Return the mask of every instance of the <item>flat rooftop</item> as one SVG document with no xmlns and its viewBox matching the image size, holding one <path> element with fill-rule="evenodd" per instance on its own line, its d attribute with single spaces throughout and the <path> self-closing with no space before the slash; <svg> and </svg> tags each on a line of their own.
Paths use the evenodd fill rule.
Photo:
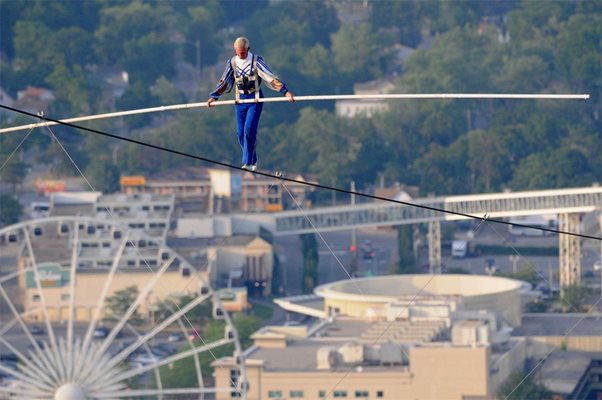
<svg viewBox="0 0 602 400">
<path fill-rule="evenodd" d="M 528 314 L 523 314 L 521 325 L 513 331 L 512 336 L 599 336 L 602 331 L 602 315 L 580 314 L 569 314 L 549 313 L 535 314 L 532 313 Z"/>
<path fill-rule="evenodd" d="M 548 357 L 544 361 L 540 369 L 539 376 L 539 381 L 550 390 L 554 392 L 570 395 L 575 389 L 588 368 L 593 359 L 602 359 L 602 354 L 598 354 L 590 352 L 574 351 L 555 351 Z"/>
<path fill-rule="evenodd" d="M 340 347 L 343 343 L 339 341 L 317 340 L 307 340 L 295 341 L 288 344 L 286 348 L 259 348 L 247 356 L 247 358 L 263 360 L 265 371 L 313 371 L 317 372 L 322 371 L 336 371 L 347 372 L 356 368 L 346 365 L 342 365 L 333 369 L 317 370 L 317 354 L 319 349 L 325 346 Z M 408 367 L 400 365 L 389 366 L 373 365 L 362 363 L 361 365 L 364 372 L 394 371 L 403 372 L 408 371 Z"/>
</svg>

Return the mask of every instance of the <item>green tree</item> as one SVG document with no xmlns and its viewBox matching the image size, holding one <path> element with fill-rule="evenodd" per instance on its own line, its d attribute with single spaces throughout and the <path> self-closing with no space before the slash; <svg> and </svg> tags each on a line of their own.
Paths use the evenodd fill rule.
<svg viewBox="0 0 602 400">
<path fill-rule="evenodd" d="M 521 265 L 516 273 L 512 273 L 496 272 L 494 276 L 499 276 L 528 282 L 534 285 L 538 282 L 541 278 L 534 264 L 530 262 L 528 262 L 523 265 Z"/>
<path fill-rule="evenodd" d="M 113 193 L 118 191 L 120 187 L 119 181 L 120 177 L 120 172 L 117 166 L 114 165 L 107 157 L 100 155 L 92 158 L 85 170 L 85 175 L 95 189 L 104 193 Z"/>
<path fill-rule="evenodd" d="M 564 287 L 562 290 L 561 300 L 562 304 L 562 308 L 568 312 L 582 312 L 586 297 L 588 294 L 588 290 L 585 286 L 578 284 L 574 284 Z"/>
<path fill-rule="evenodd" d="M 509 170 L 506 167 L 509 163 L 506 149 L 503 147 L 504 143 L 492 132 L 488 132 L 477 130 L 468 133 L 468 164 L 471 180 L 470 185 L 471 192 L 491 191 L 502 183 L 507 177 L 503 174 Z"/>
<path fill-rule="evenodd" d="M 178 21 L 173 10 L 168 3 L 147 4 L 141 1 L 133 1 L 129 3 L 111 3 L 111 7 L 105 7 L 101 10 L 99 26 L 95 33 L 96 41 L 96 51 L 103 63 L 110 65 L 115 65 L 128 71 L 131 80 L 142 80 L 146 85 L 150 85 L 161 75 L 171 77 L 175 71 L 174 66 L 174 60 L 176 45 L 170 41 L 169 33 Z"/>
<path fill-rule="evenodd" d="M 415 262 L 413 240 L 413 231 L 411 225 L 402 225 L 396 227 L 397 233 L 397 244 L 399 263 L 395 269 L 393 263 L 390 267 L 389 274 L 405 274 L 415 272 Z"/>
<path fill-rule="evenodd" d="M 282 271 L 282 267 L 280 263 L 280 259 L 276 253 L 274 253 L 273 262 L 273 267 L 271 285 L 271 292 L 273 296 L 279 296 L 283 294 L 284 289 L 284 285 Z"/>
<path fill-rule="evenodd" d="M 359 25 L 343 24 L 339 30 L 331 36 L 333 57 L 336 70 L 345 77 L 358 81 L 364 81 L 372 79 L 382 74 L 382 47 L 380 44 L 381 39 L 378 34 L 373 31 L 369 24 L 363 23 Z"/>
<path fill-rule="evenodd" d="M 535 399 L 539 399 L 543 400 L 552 398 L 552 393 L 546 387 L 535 382 L 532 374 L 527 377 L 523 371 L 516 371 L 510 375 L 508 379 L 501 385 L 498 391 L 498 398 L 513 400 Z"/>
<path fill-rule="evenodd" d="M 143 81 L 137 80 L 129 85 L 128 87 L 121 97 L 117 99 L 116 104 L 120 110 L 126 110 L 156 106 L 159 102 L 151 93 L 149 87 Z M 150 123 L 152 117 L 148 114 L 140 114 L 126 117 L 125 121 L 128 126 L 132 128 L 139 128 L 149 123 Z"/>
<path fill-rule="evenodd" d="M 302 244 L 303 266 L 303 278 L 302 285 L 303 293 L 312 293 L 314 288 L 318 285 L 318 265 L 319 259 L 317 242 L 314 234 L 302 234 L 300 237 Z"/>
<path fill-rule="evenodd" d="M 71 68 L 62 63 L 55 65 L 53 72 L 46 78 L 46 82 L 53 87 L 57 100 L 52 106 L 57 111 L 61 111 L 67 114 L 79 114 L 83 113 L 88 114 L 91 112 L 91 105 L 89 101 L 93 93 L 99 93 L 89 86 L 87 78 L 84 72 L 80 66 L 76 65 Z M 61 103 L 65 106 L 60 106 Z"/>
<path fill-rule="evenodd" d="M 185 102 L 185 97 L 183 93 L 178 89 L 168 80 L 164 76 L 160 76 L 155 82 L 155 83 L 151 89 L 151 94 L 162 104 L 168 105 L 173 104 L 177 104 Z"/>
<path fill-rule="evenodd" d="M 25 178 L 27 173 L 28 165 L 20 161 L 14 160 L 10 160 L 4 167 L 0 173 L 0 177 L 1 177 L 3 181 L 11 185 L 11 189 L 12 193 L 16 193 L 18 186 L 22 183 Z"/>
<path fill-rule="evenodd" d="M 12 225 L 18 222 L 21 216 L 23 211 L 23 207 L 15 197 L 11 195 L 7 194 L 2 194 L 0 197 L 0 226 Z"/>
<path fill-rule="evenodd" d="M 161 375 L 162 383 L 164 387 L 191 387 L 198 386 L 193 357 L 187 357 L 168 366 L 163 366 L 160 371 Z M 237 314 L 233 316 L 233 321 L 238 333 L 242 348 L 245 349 L 251 345 L 250 335 L 261 327 L 261 319 L 254 316 L 248 316 L 241 314 Z M 211 363 L 220 357 L 231 356 L 234 350 L 234 346 L 230 344 L 228 345 L 219 347 L 212 350 L 212 354 L 205 352 L 199 354 L 200 363 L 203 376 L 207 377 L 211 376 L 212 370 Z M 225 334 L 225 325 L 223 321 L 212 321 L 204 326 L 200 333 L 203 340 L 198 339 L 197 346 L 216 341 L 223 338 Z M 189 350 L 190 346 L 186 346 L 178 350 L 183 351 Z M 154 380 L 153 384 L 156 388 L 156 383 Z"/>
<path fill-rule="evenodd" d="M 109 313 L 104 319 L 111 321 L 117 321 L 123 317 L 130 306 L 135 301 L 139 294 L 138 286 L 130 286 L 124 289 L 116 291 L 112 295 L 107 297 L 106 302 L 106 308 Z M 127 322 L 134 324 L 140 324 L 143 320 L 137 311 L 135 311 Z"/>
</svg>

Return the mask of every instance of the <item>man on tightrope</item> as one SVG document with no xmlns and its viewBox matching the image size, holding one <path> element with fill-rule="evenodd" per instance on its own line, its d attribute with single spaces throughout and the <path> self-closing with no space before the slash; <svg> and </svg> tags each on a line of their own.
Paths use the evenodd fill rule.
<svg viewBox="0 0 602 400">
<path fill-rule="evenodd" d="M 294 95 L 286 87 L 285 83 L 279 80 L 277 76 L 273 74 L 262 58 L 250 52 L 249 40 L 244 37 L 238 37 L 233 44 L 236 55 L 227 62 L 225 70 L 218 84 L 207 102 L 208 107 L 212 107 L 212 103 L 216 101 L 224 92 L 229 92 L 235 87 L 236 101 L 251 99 L 255 99 L 255 103 L 236 104 L 237 130 L 238 141 L 242 149 L 242 169 L 255 171 L 257 163 L 256 147 L 256 140 L 258 125 L 263 106 L 258 100 L 264 97 L 260 87 L 262 81 L 271 89 L 287 96 L 290 102 L 294 102 Z"/>
</svg>

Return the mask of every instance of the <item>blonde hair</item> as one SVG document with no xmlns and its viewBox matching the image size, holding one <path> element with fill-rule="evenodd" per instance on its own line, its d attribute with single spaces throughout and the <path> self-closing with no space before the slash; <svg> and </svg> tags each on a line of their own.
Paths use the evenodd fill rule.
<svg viewBox="0 0 602 400">
<path fill-rule="evenodd" d="M 239 37 L 234 41 L 234 48 L 240 48 L 249 49 L 250 45 L 250 44 L 249 40 L 245 37 L 241 37 L 243 36 Z"/>
</svg>

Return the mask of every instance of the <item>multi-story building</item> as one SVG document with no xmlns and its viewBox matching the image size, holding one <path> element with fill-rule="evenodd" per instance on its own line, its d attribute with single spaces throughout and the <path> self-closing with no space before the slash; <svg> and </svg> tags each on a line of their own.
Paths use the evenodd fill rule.
<svg viewBox="0 0 602 400">
<path fill-rule="evenodd" d="M 149 177 L 139 176 L 122 176 L 121 181 L 121 187 L 122 193 L 130 195 L 136 194 L 173 195 L 180 214 L 218 214 L 240 210 L 247 212 L 271 212 L 286 209 L 296 208 L 297 203 L 303 207 L 311 207 L 311 202 L 307 197 L 314 189 L 306 185 L 287 181 L 287 187 L 292 195 L 283 190 L 282 186 L 273 179 L 250 173 L 217 168 L 213 169 L 207 169 L 199 167 L 185 167 L 180 169 L 166 172 Z M 305 181 L 304 176 L 298 175 L 294 179 Z"/>
<path fill-rule="evenodd" d="M 99 192 L 61 192 L 50 195 L 50 216 L 81 216 L 118 221 L 122 225 L 138 232 L 143 232 L 151 238 L 161 244 L 165 243 L 170 224 L 171 216 L 174 210 L 174 195 L 155 195 L 147 193 L 130 195 L 120 194 L 103 195 Z M 91 226 L 85 229 L 92 235 L 96 229 Z"/>
<path fill-rule="evenodd" d="M 235 287 L 246 287 L 248 292 L 249 296 L 261 296 L 270 294 L 274 263 L 273 249 L 272 245 L 257 235 L 236 235 L 228 237 L 204 239 L 176 238 L 170 239 L 170 245 L 180 254 L 187 258 L 197 269 L 206 270 L 212 287 L 218 288 Z"/>
<path fill-rule="evenodd" d="M 303 208 L 310 208 L 312 204 L 308 197 L 310 193 L 314 191 L 314 188 L 297 182 L 286 182 L 288 191 L 283 189 L 282 185 L 274 179 L 250 173 L 244 173 L 242 181 L 241 210 L 247 212 L 274 212 L 281 211 L 285 209 L 295 209 L 299 206 Z M 294 179 L 300 181 L 307 181 L 303 176 L 297 175 Z"/>
<path fill-rule="evenodd" d="M 254 345 L 244 354 L 249 390 L 248 399 L 335 398 L 407 399 L 483 399 L 492 398 L 500 384 L 515 370 L 523 366 L 527 347 L 524 338 L 512 338 L 507 331 L 520 324 L 521 282 L 502 278 L 450 275 L 402 275 L 357 279 L 318 286 L 312 299 L 307 296 L 276 300 L 285 310 L 323 318 L 308 326 L 264 327 L 253 335 Z M 237 358 L 223 358 L 213 364 L 223 367 L 233 366 Z M 228 368 L 215 368 L 216 380 L 228 379 Z M 224 394 L 221 398 L 230 398 L 230 394 Z"/>
<path fill-rule="evenodd" d="M 534 321 L 532 316 L 522 317 L 521 299 L 525 294 L 525 283 L 499 277 L 456 275 L 399 275 L 356 279 L 328 284 L 317 287 L 314 294 L 274 300 L 287 311 L 318 318 L 308 325 L 264 327 L 251 336 L 255 343 L 242 356 L 226 357 L 214 362 L 216 379 L 224 385 L 229 378 L 230 368 L 244 360 L 247 374 L 248 400 L 350 398 L 367 399 L 494 399 L 503 383 L 514 373 L 524 371 L 527 359 L 550 353 L 560 338 L 550 338 L 549 346 L 542 345 L 548 339 L 525 337 L 523 330 L 529 331 L 541 323 L 556 324 L 556 316 L 542 316 Z M 595 379 L 600 363 L 594 354 L 602 352 L 601 319 L 581 325 L 573 320 L 584 316 L 558 316 L 561 320 L 569 318 L 556 328 L 539 329 L 538 334 L 543 336 L 552 331 L 564 332 L 565 348 L 591 352 L 567 369 L 571 386 L 562 387 L 567 393 L 592 391 L 597 387 Z M 565 336 L 567 329 L 581 333 L 586 336 L 571 340 Z M 217 399 L 236 398 L 237 392 L 218 394 Z M 582 378 L 570 376 L 576 370 L 590 374 Z"/>
</svg>

